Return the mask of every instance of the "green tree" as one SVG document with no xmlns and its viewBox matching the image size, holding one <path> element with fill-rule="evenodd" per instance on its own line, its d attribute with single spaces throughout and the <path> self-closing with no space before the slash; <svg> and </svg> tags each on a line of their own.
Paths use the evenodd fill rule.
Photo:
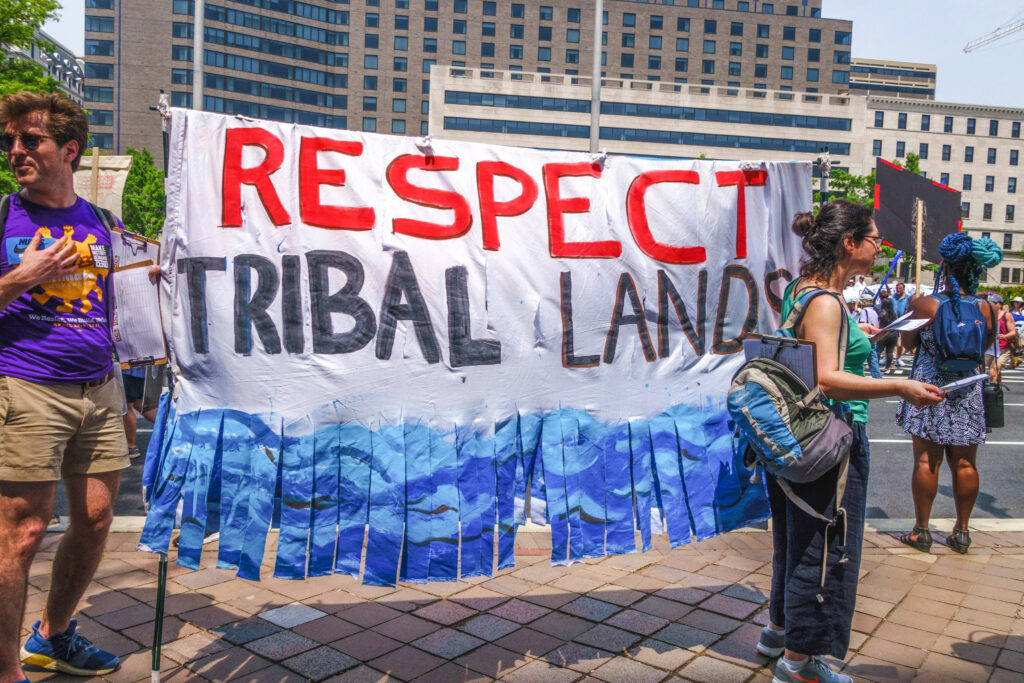
<svg viewBox="0 0 1024 683">
<path fill-rule="evenodd" d="M 159 237 L 165 218 L 164 172 L 155 165 L 153 157 L 146 148 L 140 151 L 128 146 L 126 153 L 134 158 L 124 187 L 122 220 L 128 230 L 152 238 Z"/>
<path fill-rule="evenodd" d="M 0 4 L 0 43 L 11 48 L 29 49 L 34 41 L 34 33 L 49 20 L 58 18 L 61 5 L 58 0 L 3 0 Z M 23 90 L 29 90 L 41 92 L 57 92 L 59 85 L 39 64 L 17 56 L 12 56 L 0 60 L 0 95 Z M 45 44 L 44 49 L 53 49 Z"/>
</svg>

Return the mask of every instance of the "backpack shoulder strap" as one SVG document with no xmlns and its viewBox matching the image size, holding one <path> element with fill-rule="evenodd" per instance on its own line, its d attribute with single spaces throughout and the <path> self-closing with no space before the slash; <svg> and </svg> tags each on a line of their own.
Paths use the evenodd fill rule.
<svg viewBox="0 0 1024 683">
<path fill-rule="evenodd" d="M 3 236 L 10 207 L 11 195 L 4 195 L 0 200 L 0 242 L 2 242 Z"/>
<path fill-rule="evenodd" d="M 98 206 L 90 202 L 89 204 L 95 214 L 107 232 L 109 237 L 117 226 L 117 220 L 113 213 L 109 210 Z"/>
<path fill-rule="evenodd" d="M 794 329 L 798 326 L 806 312 L 807 307 L 812 300 L 820 295 L 829 295 L 839 304 L 841 311 L 841 321 L 838 352 L 839 356 L 839 369 L 845 368 L 846 353 L 849 337 L 849 321 L 850 317 L 846 306 L 837 294 L 821 288 L 809 288 L 797 296 L 793 307 L 783 324 L 781 328 L 790 328 Z"/>
</svg>

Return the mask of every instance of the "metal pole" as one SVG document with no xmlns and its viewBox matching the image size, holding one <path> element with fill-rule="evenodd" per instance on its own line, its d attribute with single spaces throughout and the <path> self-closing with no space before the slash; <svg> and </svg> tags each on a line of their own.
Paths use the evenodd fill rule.
<svg viewBox="0 0 1024 683">
<path fill-rule="evenodd" d="M 589 151 L 596 154 L 599 150 L 599 141 L 601 65 L 603 22 L 603 0 L 595 0 L 595 9 L 593 47 L 592 72 L 591 114 L 590 125 L 590 142 Z"/>
<path fill-rule="evenodd" d="M 193 60 L 193 109 L 203 110 L 204 80 L 203 72 L 204 60 L 204 26 L 205 4 L 204 0 L 195 0 L 195 13 L 193 25 L 194 29 Z"/>
<path fill-rule="evenodd" d="M 162 638 L 162 630 L 164 614 L 164 602 L 166 589 L 168 562 L 167 554 L 160 552 L 158 568 L 158 580 L 155 613 L 153 643 L 151 651 L 151 682 L 159 683 L 161 677 L 160 669 Z"/>
</svg>

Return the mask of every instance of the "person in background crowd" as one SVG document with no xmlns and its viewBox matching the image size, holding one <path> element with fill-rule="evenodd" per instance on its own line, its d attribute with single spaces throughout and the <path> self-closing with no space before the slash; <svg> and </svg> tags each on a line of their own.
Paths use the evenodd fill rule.
<svg viewBox="0 0 1024 683">
<path fill-rule="evenodd" d="M 860 298 L 860 303 L 857 318 L 857 322 L 869 325 L 875 328 L 879 328 L 879 321 L 878 314 L 873 305 L 873 296 L 865 291 Z M 879 365 L 879 359 L 877 345 L 872 344 L 868 359 L 869 370 L 872 377 L 878 379 L 882 377 Z"/>
<path fill-rule="evenodd" d="M 774 681 L 781 683 L 850 683 L 851 677 L 834 672 L 822 658 L 827 655 L 842 659 L 847 652 L 856 597 L 863 532 L 869 462 L 867 431 L 867 399 L 900 396 L 918 407 L 941 402 L 943 394 L 934 386 L 911 380 L 869 379 L 862 376 L 870 345 L 865 335 L 878 330 L 865 323 L 863 327 L 850 320 L 840 297 L 843 284 L 855 273 L 866 272 L 879 252 L 881 239 L 869 208 L 840 199 L 823 205 L 818 214 L 804 213 L 796 215 L 792 229 L 802 237 L 806 256 L 798 278 L 788 286 L 783 297 L 782 316 L 785 320 L 801 293 L 818 287 L 833 294 L 812 299 L 795 336 L 815 342 L 819 388 L 831 401 L 844 402 L 834 409 L 851 417 L 853 436 L 847 486 L 843 502 L 847 517 L 846 562 L 838 562 L 838 552 L 830 552 L 824 590 L 819 590 L 822 557 L 826 550 L 826 526 L 799 509 L 783 492 L 771 474 L 766 477 L 772 516 L 773 558 L 769 624 L 763 629 L 756 649 L 766 657 L 785 655 L 776 665 Z M 836 468 L 812 483 L 791 485 L 798 496 L 829 516 L 838 472 Z M 849 330 L 844 367 L 839 367 L 839 339 L 844 324 Z M 838 541 L 833 534 L 831 551 Z"/>
<path fill-rule="evenodd" d="M 891 375 L 895 373 L 894 363 L 894 353 L 897 342 L 898 334 L 891 331 L 877 341 L 874 345 L 880 360 L 884 354 L 885 361 L 884 372 Z M 879 293 L 879 300 L 875 307 L 878 313 L 879 327 L 883 328 L 894 322 L 897 317 L 888 289 L 882 289 Z"/>
<path fill-rule="evenodd" d="M 991 353 L 986 353 L 986 365 L 988 369 L 995 368 L 993 375 L 996 381 L 1001 381 L 1001 369 L 1011 362 L 1013 350 L 1015 343 L 1019 338 L 1014 319 L 1004 302 L 1002 296 L 994 292 L 989 292 L 986 299 L 994 308 L 998 317 L 998 325 L 997 344 L 992 345 L 991 351 L 998 350 L 998 355 Z"/>
<path fill-rule="evenodd" d="M 129 450 L 129 457 L 133 459 L 141 454 L 136 444 L 136 438 L 138 423 L 138 417 L 142 412 L 142 403 L 145 379 L 145 367 L 140 367 L 126 369 L 122 371 L 127 409 L 123 417 L 125 433 Z"/>
<path fill-rule="evenodd" d="M 978 493 L 979 479 L 975 464 L 978 445 L 985 442 L 985 422 L 981 382 L 948 393 L 945 401 L 937 405 L 920 405 L 901 400 L 896 415 L 896 424 L 913 437 L 914 464 L 911 485 L 915 509 L 915 528 L 898 539 L 903 543 L 920 551 L 929 552 L 932 542 L 929 520 L 938 485 L 938 472 L 944 456 L 952 472 L 956 523 L 945 543 L 957 553 L 966 553 L 971 542 L 967 525 Z M 997 304 L 989 299 L 970 303 L 961 299 L 975 294 L 979 279 L 986 269 L 994 267 L 1002 260 L 1002 251 L 988 238 L 973 240 L 964 233 L 953 233 L 943 238 L 939 252 L 943 260 L 938 280 L 942 290 L 937 294 L 916 299 L 911 304 L 912 317 L 932 320 L 942 299 L 951 298 L 955 307 L 977 305 L 986 321 L 989 344 L 995 339 Z M 938 367 L 938 349 L 932 324 L 906 333 L 904 341 L 908 349 L 917 351 L 911 378 L 941 386 L 977 373 L 976 368 L 960 372 L 946 372 Z"/>
<path fill-rule="evenodd" d="M 1011 349 L 1012 353 L 1012 357 L 1010 363 L 1012 368 L 1018 367 L 1024 359 L 1024 344 L 1022 344 L 1022 330 L 1024 330 L 1024 298 L 1016 295 L 1011 301 L 1011 314 L 1018 334 Z"/>
<path fill-rule="evenodd" d="M 909 305 L 910 297 L 906 292 L 905 284 L 901 281 L 897 281 L 895 285 L 895 291 L 892 297 L 894 311 L 897 317 L 899 317 L 905 314 Z M 904 347 L 902 341 L 902 334 L 897 333 L 896 338 L 896 342 L 894 364 L 895 368 L 904 367 L 901 359 L 904 353 Z"/>
</svg>

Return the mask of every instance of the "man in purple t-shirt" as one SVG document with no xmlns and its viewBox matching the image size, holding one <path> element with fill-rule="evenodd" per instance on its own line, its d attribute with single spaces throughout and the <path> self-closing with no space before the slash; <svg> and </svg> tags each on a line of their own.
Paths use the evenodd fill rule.
<svg viewBox="0 0 1024 683">
<path fill-rule="evenodd" d="M 93 645 L 76 631 L 74 612 L 100 561 L 110 524 L 122 469 L 130 464 L 121 415 L 124 397 L 113 375 L 112 356 L 113 346 L 108 323 L 109 294 L 108 281 L 112 268 L 109 235 L 90 204 L 74 193 L 73 176 L 87 142 L 88 120 L 80 107 L 61 95 L 19 93 L 0 97 L 0 147 L 22 190 L 10 197 L 0 251 L 0 561 L 0 681 L 26 679 L 20 662 L 79 675 L 102 675 L 119 667 L 118 657 Z M 18 656 L 29 569 L 52 517 L 57 483 L 64 480 L 71 520 L 55 555 L 46 608 Z"/>
</svg>

